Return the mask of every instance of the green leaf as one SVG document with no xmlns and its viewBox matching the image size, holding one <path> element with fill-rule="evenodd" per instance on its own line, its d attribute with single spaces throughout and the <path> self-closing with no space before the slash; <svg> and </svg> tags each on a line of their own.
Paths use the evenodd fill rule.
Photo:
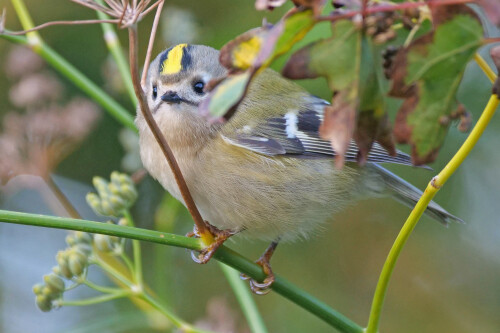
<svg viewBox="0 0 500 333">
<path fill-rule="evenodd" d="M 209 115 L 213 117 L 221 117 L 225 115 L 227 111 L 233 108 L 241 101 L 243 97 L 252 75 L 251 71 L 246 71 L 242 73 L 232 75 L 222 81 L 216 88 L 202 103 L 200 107 L 204 116 L 208 116 L 207 111 L 202 110 L 209 110 Z"/>
<path fill-rule="evenodd" d="M 435 159 L 447 133 L 449 123 L 441 120 L 448 118 L 459 105 L 455 97 L 466 66 L 482 43 L 483 39 L 483 28 L 477 17 L 465 6 L 447 6 L 439 11 L 439 16 L 434 12 L 435 30 L 414 41 L 406 48 L 401 50 L 396 57 L 392 71 L 393 85 L 390 94 L 395 97 L 401 97 L 406 99 L 400 109 L 396 118 L 395 131 L 396 138 L 402 143 L 410 143 L 412 147 L 412 157 L 415 164 L 422 164 L 431 162 Z"/>
</svg>

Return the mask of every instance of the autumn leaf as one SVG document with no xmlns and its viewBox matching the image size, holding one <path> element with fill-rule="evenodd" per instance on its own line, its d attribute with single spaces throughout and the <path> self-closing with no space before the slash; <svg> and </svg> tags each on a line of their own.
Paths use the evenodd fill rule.
<svg viewBox="0 0 500 333">
<path fill-rule="evenodd" d="M 243 99 L 251 80 L 257 73 L 270 65 L 272 61 L 287 51 L 297 42 L 302 39 L 315 23 L 311 9 L 302 11 L 294 9 L 287 14 L 275 25 L 268 25 L 248 31 L 226 44 L 220 51 L 220 63 L 229 70 L 228 76 L 215 86 L 208 96 L 200 106 L 200 112 L 206 116 L 230 118 L 239 103 Z"/>
<path fill-rule="evenodd" d="M 375 61 L 378 53 L 370 38 L 363 35 L 362 27 L 349 20 L 340 20 L 332 23 L 332 37 L 312 43 L 294 54 L 283 69 L 283 76 L 293 79 L 314 78 L 321 76 L 325 77 L 330 88 L 334 93 L 332 100 L 332 105 L 325 108 L 324 124 L 320 133 L 322 138 L 330 140 L 333 148 L 337 153 L 337 166 L 341 166 L 343 162 L 343 156 L 347 150 L 350 141 L 353 136 L 359 148 L 359 162 L 364 163 L 375 139 L 380 141 L 390 153 L 395 153 L 390 126 L 385 113 L 383 91 L 381 84 L 383 77 L 380 61 Z M 380 73 L 375 69 L 380 66 Z"/>
<path fill-rule="evenodd" d="M 434 30 L 411 43 L 408 47 L 400 49 L 394 60 L 391 76 L 393 81 L 390 95 L 406 99 L 397 113 L 394 132 L 398 142 L 412 144 L 412 157 L 414 164 L 420 165 L 434 161 L 447 133 L 449 123 L 439 121 L 445 117 L 449 117 L 459 106 L 455 96 L 467 64 L 481 45 L 483 38 L 483 29 L 480 22 L 476 16 L 468 7 L 460 5 L 451 6 L 437 6 L 431 9 L 435 26 Z"/>
</svg>

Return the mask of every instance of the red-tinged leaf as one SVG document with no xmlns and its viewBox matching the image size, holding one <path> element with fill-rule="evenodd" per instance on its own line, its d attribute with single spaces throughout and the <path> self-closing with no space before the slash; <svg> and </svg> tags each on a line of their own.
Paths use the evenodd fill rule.
<svg viewBox="0 0 500 333">
<path fill-rule="evenodd" d="M 220 63 L 231 71 L 235 71 L 246 70 L 250 68 L 257 69 L 268 66 L 276 58 L 286 52 L 297 42 L 302 39 L 315 23 L 313 15 L 310 10 L 302 11 L 292 10 L 289 14 L 285 15 L 275 26 L 269 25 L 247 31 L 226 44 L 220 51 Z"/>
<path fill-rule="evenodd" d="M 353 106 L 352 96 L 349 96 L 349 91 L 344 90 L 334 95 L 331 106 L 326 106 L 324 110 L 324 120 L 319 129 L 320 137 L 330 141 L 333 149 L 338 154 L 335 158 L 335 164 L 338 169 L 341 169 L 345 161 L 345 155 L 351 139 L 353 135 L 354 127 L 356 119 L 356 110 Z"/>
<path fill-rule="evenodd" d="M 387 115 L 383 110 L 367 110 L 359 113 L 356 125 L 356 129 L 353 135 L 359 149 L 358 158 L 358 163 L 364 165 L 367 160 L 368 154 L 372 147 L 374 142 L 377 141 L 387 150 L 390 155 L 396 155 L 396 152 L 393 135 L 392 128 Z"/>
<path fill-rule="evenodd" d="M 325 122 L 328 116 L 329 124 L 324 127 L 323 135 L 330 140 L 335 151 L 340 155 L 345 152 L 354 132 L 354 138 L 359 148 L 359 162 L 363 163 L 366 159 L 374 141 L 379 141 L 390 153 L 395 154 L 394 144 L 392 140 L 391 128 L 386 116 L 384 99 L 385 89 L 382 85 L 386 80 L 382 71 L 380 51 L 371 40 L 362 35 L 363 30 L 354 22 L 347 20 L 340 20 L 333 23 L 332 30 L 332 38 L 315 42 L 298 51 L 292 56 L 283 69 L 283 76 L 294 79 L 313 78 L 321 76 L 326 78 L 331 90 L 337 93 L 334 98 L 335 103 L 325 111 Z M 340 95 L 343 102 L 337 102 Z M 340 121 L 333 126 L 332 121 Z M 350 114 L 340 115 L 343 111 Z M 339 133 L 332 133 L 335 129 Z M 336 111 L 337 106 L 342 108 Z M 352 136 L 347 139 L 347 134 Z M 348 108 L 346 102 L 350 103 Z"/>
<path fill-rule="evenodd" d="M 241 102 L 253 76 L 270 65 L 270 63 L 280 55 L 286 52 L 314 26 L 315 20 L 311 10 L 300 11 L 295 9 L 286 14 L 276 25 L 253 29 L 239 36 L 225 45 L 220 51 L 220 61 L 222 65 L 229 69 L 229 75 L 217 84 L 210 84 L 212 90 L 206 101 L 200 105 L 200 113 L 218 118 L 223 116 L 228 120 L 240 102 Z M 242 71 L 246 71 L 245 75 L 241 75 Z M 217 99 L 225 99 L 220 101 Z"/>
<path fill-rule="evenodd" d="M 466 6 L 460 5 L 451 6 L 435 6 L 431 8 L 435 26 L 434 30 L 411 43 L 407 48 L 400 49 L 394 60 L 391 71 L 391 75 L 393 82 L 390 96 L 405 98 L 396 118 L 394 133 L 398 142 L 411 144 L 413 162 L 418 165 L 431 162 L 435 159 L 444 140 L 450 123 L 442 120 L 451 116 L 458 106 L 455 96 L 466 66 L 482 43 L 483 39 L 483 30 L 480 22 L 473 12 Z"/>
</svg>

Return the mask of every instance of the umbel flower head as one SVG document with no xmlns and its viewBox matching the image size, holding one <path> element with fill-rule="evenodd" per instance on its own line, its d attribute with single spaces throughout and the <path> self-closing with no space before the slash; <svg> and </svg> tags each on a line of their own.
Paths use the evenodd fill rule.
<svg viewBox="0 0 500 333">
<path fill-rule="evenodd" d="M 114 171 L 111 175 L 111 183 L 100 177 L 94 177 L 93 183 L 98 193 L 89 193 L 86 198 L 87 202 L 94 211 L 100 215 L 117 217 L 122 216 L 124 212 L 132 206 L 137 198 L 137 193 L 133 181 L 128 175 Z"/>
<path fill-rule="evenodd" d="M 119 26 L 125 28 L 132 26 L 138 22 L 146 15 L 158 5 L 162 1 L 140 0 L 141 1 L 133 0 L 134 1 L 126 0 L 104 0 L 105 4 L 101 4 L 93 0 L 71 0 L 74 2 L 81 5 L 106 14 L 116 19 Z"/>
</svg>

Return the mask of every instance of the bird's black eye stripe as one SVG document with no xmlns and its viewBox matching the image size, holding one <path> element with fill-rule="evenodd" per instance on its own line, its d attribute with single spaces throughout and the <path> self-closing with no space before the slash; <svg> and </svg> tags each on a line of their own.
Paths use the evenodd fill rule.
<svg viewBox="0 0 500 333">
<path fill-rule="evenodd" d="M 198 94 L 204 94 L 204 86 L 205 86 L 204 82 L 200 81 L 196 81 L 193 85 L 193 90 Z"/>
<path fill-rule="evenodd" d="M 152 94 L 153 99 L 156 99 L 157 97 L 157 86 L 155 85 L 153 85 Z"/>
</svg>

